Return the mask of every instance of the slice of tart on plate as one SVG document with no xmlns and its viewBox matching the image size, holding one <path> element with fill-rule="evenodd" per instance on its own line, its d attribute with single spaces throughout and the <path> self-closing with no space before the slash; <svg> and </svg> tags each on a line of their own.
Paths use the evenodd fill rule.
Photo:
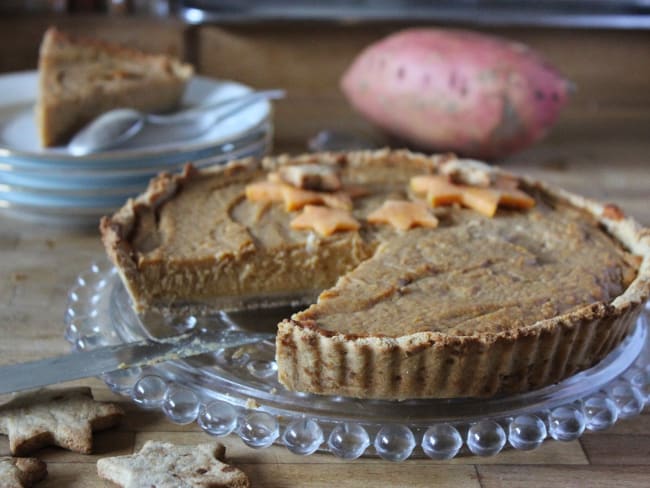
<svg viewBox="0 0 650 488">
<path fill-rule="evenodd" d="M 603 205 L 526 178 L 520 178 L 493 167 L 447 155 L 428 156 L 404 151 L 381 150 L 372 152 L 328 153 L 239 161 L 198 171 L 189 164 L 181 175 L 160 174 L 146 192 L 100 223 L 104 244 L 138 310 L 203 310 L 246 307 L 319 297 L 303 310 L 279 323 L 276 348 L 279 380 L 287 389 L 311 393 L 381 399 L 483 397 L 529 391 L 559 381 L 600 361 L 629 333 L 650 292 L 650 234 L 612 205 Z"/>
<path fill-rule="evenodd" d="M 179 105 L 186 85 L 193 73 L 193 67 L 171 56 L 160 54 L 148 54 L 137 50 L 90 38 L 73 36 L 51 27 L 46 31 L 41 45 L 38 64 L 39 84 L 36 108 L 36 119 L 42 145 L 46 147 L 62 144 L 89 122 L 106 111 L 117 108 L 130 108 L 148 112 L 165 112 L 173 110 Z"/>
</svg>

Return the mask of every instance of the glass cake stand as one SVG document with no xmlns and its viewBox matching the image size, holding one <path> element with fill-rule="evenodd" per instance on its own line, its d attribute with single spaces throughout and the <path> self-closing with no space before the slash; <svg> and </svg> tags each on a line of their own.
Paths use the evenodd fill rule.
<svg viewBox="0 0 650 488">
<path fill-rule="evenodd" d="M 402 401 L 363 400 L 336 396 L 320 396 L 287 391 L 278 383 L 273 342 L 265 342 L 141 368 L 126 369 L 104 375 L 103 379 L 114 392 L 127 396 L 143 408 L 161 409 L 172 422 L 183 424 L 196 421 L 206 433 L 217 436 L 236 433 L 246 445 L 259 449 L 280 443 L 295 454 L 308 455 L 320 450 L 347 459 L 374 455 L 392 461 L 425 456 L 435 459 L 450 459 L 459 454 L 490 456 L 509 446 L 519 450 L 534 450 L 548 438 L 559 441 L 570 441 L 579 438 L 585 430 L 603 430 L 615 424 L 617 420 L 638 415 L 650 399 L 650 346 L 647 305 L 630 336 L 595 367 L 575 375 L 558 384 L 523 394 L 487 399 L 433 399 Z M 115 270 L 107 263 L 99 263 L 80 274 L 69 294 L 65 336 L 76 351 L 154 337 L 156 328 L 148 319 L 146 328 L 132 309 L 128 295 Z M 206 317 L 187 316 L 166 321 L 163 326 L 178 333 L 209 328 L 273 331 L 277 321 L 277 310 L 231 313 L 220 312 Z"/>
</svg>

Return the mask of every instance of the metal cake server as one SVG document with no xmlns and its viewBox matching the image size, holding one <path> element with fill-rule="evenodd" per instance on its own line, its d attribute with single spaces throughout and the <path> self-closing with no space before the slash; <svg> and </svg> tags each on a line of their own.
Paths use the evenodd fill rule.
<svg viewBox="0 0 650 488">
<path fill-rule="evenodd" d="M 60 356 L 30 362 L 0 366 L 0 394 L 15 392 L 82 378 L 97 376 L 118 370 L 150 365 L 173 359 L 179 359 L 216 351 L 220 349 L 237 347 L 274 339 L 276 334 L 246 332 L 235 330 L 223 330 L 188 333 L 158 340 L 144 340 L 136 342 L 101 347 L 87 351 L 75 352 Z"/>
</svg>

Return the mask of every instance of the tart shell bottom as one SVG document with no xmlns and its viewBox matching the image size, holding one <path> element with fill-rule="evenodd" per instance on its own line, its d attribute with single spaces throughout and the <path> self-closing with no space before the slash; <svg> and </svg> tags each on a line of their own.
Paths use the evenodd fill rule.
<svg viewBox="0 0 650 488">
<path fill-rule="evenodd" d="M 401 337 L 351 337 L 322 330 L 313 325 L 286 320 L 280 324 L 276 344 L 279 381 L 290 390 L 319 394 L 390 400 L 429 398 L 487 397 L 527 392 L 555 383 L 595 365 L 617 346 L 632 329 L 642 309 L 642 304 L 630 303 L 625 307 L 617 308 L 599 303 L 584 308 L 565 316 L 541 322 L 516 331 L 488 336 L 451 336 L 430 332 L 423 332 Z"/>
</svg>

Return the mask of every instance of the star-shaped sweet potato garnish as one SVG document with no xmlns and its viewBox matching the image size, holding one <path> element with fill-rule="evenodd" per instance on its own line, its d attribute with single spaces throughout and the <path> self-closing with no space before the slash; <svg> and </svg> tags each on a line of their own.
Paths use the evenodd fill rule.
<svg viewBox="0 0 650 488">
<path fill-rule="evenodd" d="M 414 193 L 425 194 L 427 202 L 434 207 L 458 203 L 489 217 L 494 216 L 498 207 L 503 206 L 522 209 L 527 209 L 535 206 L 535 200 L 524 192 L 516 188 L 516 183 L 511 180 L 503 180 L 503 183 L 490 187 L 474 186 L 452 183 L 447 176 L 437 175 L 421 175 L 412 178 L 410 182 L 411 189 Z"/>
<path fill-rule="evenodd" d="M 415 202 L 395 200 L 386 200 L 382 206 L 368 215 L 367 219 L 369 223 L 389 224 L 399 230 L 407 230 L 413 227 L 437 227 L 438 223 L 438 219 L 432 215 L 425 204 L 419 202 Z"/>
<path fill-rule="evenodd" d="M 224 463 L 225 449 L 222 444 L 217 443 L 182 446 L 158 441 L 147 441 L 139 452 L 132 455 L 104 458 L 97 461 L 98 475 L 125 488 L 153 487 L 160 488 L 195 487 L 246 488 L 251 485 L 247 477 L 240 469 Z"/>
<path fill-rule="evenodd" d="M 304 206 L 312 204 L 321 204 L 322 200 L 321 195 L 317 192 L 295 188 L 287 185 L 284 185 L 282 189 L 282 193 L 286 211 L 293 211 L 302 209 Z"/>
<path fill-rule="evenodd" d="M 498 207 L 502 206 L 519 209 L 527 209 L 532 208 L 535 204 L 535 200 L 521 190 L 505 188 L 487 188 L 463 186 L 462 199 L 462 204 L 467 207 L 477 211 L 489 217 L 494 216 Z"/>
<path fill-rule="evenodd" d="M 462 203 L 462 190 L 459 186 L 454 184 L 445 176 L 431 175 L 421 175 L 411 178 L 410 183 L 411 190 L 417 194 L 423 194 L 427 195 L 427 200 L 430 205 L 434 207 L 444 205 L 449 205 L 455 203 Z"/>
<path fill-rule="evenodd" d="M 507 188 L 499 188 L 496 190 L 500 192 L 499 204 L 508 207 L 525 209 L 532 208 L 536 202 L 531 196 L 516 188 Z"/>
<path fill-rule="evenodd" d="M 264 202 L 279 202 L 283 201 L 282 189 L 284 185 L 281 183 L 273 181 L 261 181 L 248 184 L 245 188 L 245 194 L 247 199 L 251 201 Z"/>
<path fill-rule="evenodd" d="M 500 199 L 500 192 L 491 188 L 475 187 L 465 187 L 461 194 L 461 202 L 463 206 L 470 208 L 488 217 L 493 217 L 497 210 Z M 429 197 L 426 198 L 430 201 Z"/>
<path fill-rule="evenodd" d="M 42 390 L 18 396 L 0 407 L 0 433 L 8 435 L 12 455 L 23 455 L 36 449 L 49 445 L 55 445 L 77 452 L 86 454 L 92 452 L 92 431 L 102 430 L 116 425 L 124 414 L 121 408 L 115 404 L 98 402 L 93 399 L 90 388 L 80 387 L 55 390 Z"/>
<path fill-rule="evenodd" d="M 306 205 L 301 214 L 294 218 L 290 224 L 291 228 L 301 230 L 312 229 L 324 236 L 328 236 L 338 231 L 357 230 L 360 226 L 359 222 L 347 211 L 341 209 L 310 205 Z"/>
<path fill-rule="evenodd" d="M 19 488 L 30 487 L 47 476 L 47 467 L 45 463 L 35 458 L 22 458 L 0 457 L 0 487 L 5 488 Z"/>
<path fill-rule="evenodd" d="M 317 205 L 325 205 L 332 208 L 337 208 L 347 210 L 352 209 L 352 198 L 348 193 L 343 191 L 331 192 L 322 192 L 302 189 L 294 187 L 282 182 L 269 180 L 252 183 L 246 186 L 245 191 L 246 197 L 249 201 L 264 202 L 283 202 L 287 211 L 301 210 L 304 206 L 312 204 Z"/>
</svg>

